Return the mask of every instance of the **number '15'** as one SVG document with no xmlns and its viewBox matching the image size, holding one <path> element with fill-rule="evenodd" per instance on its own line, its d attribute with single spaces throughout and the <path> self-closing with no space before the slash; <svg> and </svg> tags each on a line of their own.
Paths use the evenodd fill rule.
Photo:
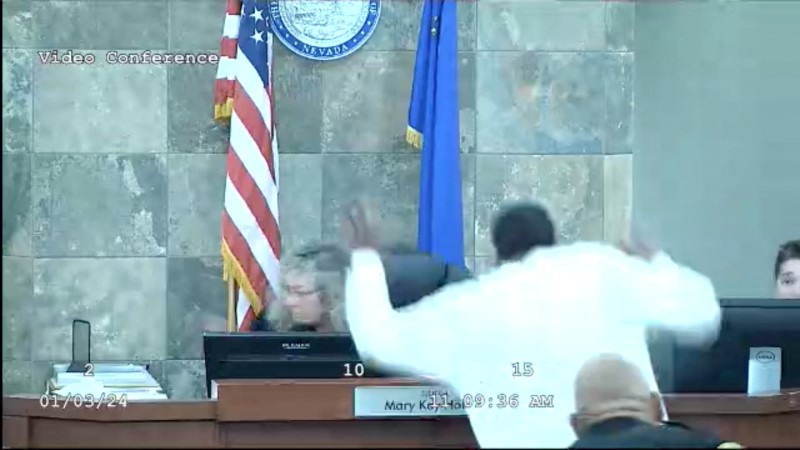
<svg viewBox="0 0 800 450">
<path fill-rule="evenodd" d="M 526 362 L 522 363 L 516 362 L 511 364 L 513 369 L 512 376 L 522 376 L 529 377 L 533 376 L 534 372 L 533 366 L 531 362 Z"/>
</svg>

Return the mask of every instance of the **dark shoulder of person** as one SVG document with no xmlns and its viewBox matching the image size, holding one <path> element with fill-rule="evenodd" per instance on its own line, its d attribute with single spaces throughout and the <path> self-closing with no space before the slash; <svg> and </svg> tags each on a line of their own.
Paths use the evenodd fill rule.
<svg viewBox="0 0 800 450">
<path fill-rule="evenodd" d="M 643 423 L 610 432 L 603 432 L 589 433 L 574 443 L 570 448 L 578 449 L 583 448 L 726 448 L 742 448 L 737 444 L 723 441 L 712 434 L 690 428 L 678 423 L 665 423 L 659 426 L 655 426 Z"/>
<path fill-rule="evenodd" d="M 274 331 L 270 326 L 266 319 L 266 315 L 262 315 L 262 317 L 258 319 L 253 321 L 251 325 L 250 331 L 255 332 L 272 332 Z M 314 327 L 303 325 L 294 325 L 288 332 L 306 332 L 315 331 Z"/>
<path fill-rule="evenodd" d="M 437 256 L 423 253 L 409 247 L 398 246 L 383 251 L 381 256 L 384 266 L 391 304 L 396 308 L 410 305 L 435 292 L 439 289 L 448 284 L 471 278 L 470 272 L 465 268 L 449 264 Z"/>
<path fill-rule="evenodd" d="M 691 427 L 679 422 L 665 421 L 657 428 L 661 429 L 664 435 L 668 439 L 674 439 L 677 443 L 685 442 L 691 444 L 698 444 L 703 448 L 743 448 L 740 444 L 730 441 L 725 441 L 718 436 L 711 432 Z"/>
<path fill-rule="evenodd" d="M 266 314 L 263 314 L 262 317 L 258 318 L 252 322 L 251 326 L 250 331 L 271 331 L 267 320 L 266 319 Z"/>
</svg>

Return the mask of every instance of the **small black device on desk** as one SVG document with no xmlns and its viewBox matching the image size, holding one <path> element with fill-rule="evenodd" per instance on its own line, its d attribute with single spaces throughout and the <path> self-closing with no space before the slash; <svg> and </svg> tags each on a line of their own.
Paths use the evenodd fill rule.
<svg viewBox="0 0 800 450">
<path fill-rule="evenodd" d="M 85 320 L 75 319 L 72 325 L 72 360 L 66 372 L 82 372 L 84 373 L 91 372 L 91 358 L 90 354 L 91 346 L 91 323 Z"/>
<path fill-rule="evenodd" d="M 207 394 L 212 397 L 212 381 L 226 379 L 331 379 L 357 377 L 381 377 L 385 375 L 367 367 L 359 358 L 355 345 L 350 335 L 345 333 L 291 332 L 207 333 L 203 335 L 206 373 Z"/>
<path fill-rule="evenodd" d="M 673 346 L 673 389 L 661 389 L 665 392 L 684 393 L 747 393 L 750 348 L 761 347 L 777 347 L 781 349 L 781 389 L 800 388 L 800 299 L 723 299 L 719 301 L 722 309 L 722 325 L 717 341 L 708 349 Z"/>
</svg>

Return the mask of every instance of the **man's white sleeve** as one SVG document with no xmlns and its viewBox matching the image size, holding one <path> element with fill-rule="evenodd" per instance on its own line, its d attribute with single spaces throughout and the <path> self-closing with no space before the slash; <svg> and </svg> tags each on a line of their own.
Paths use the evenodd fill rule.
<svg viewBox="0 0 800 450">
<path fill-rule="evenodd" d="M 480 297 L 477 281 L 469 281 L 446 287 L 412 305 L 395 311 L 390 302 L 383 264 L 378 253 L 372 250 L 357 250 L 353 253 L 345 291 L 346 302 L 345 309 L 349 329 L 362 359 L 397 373 L 406 375 L 445 378 L 454 371 L 459 370 L 458 363 L 464 361 L 464 351 L 468 351 L 475 336 L 469 334 L 481 325 L 478 321 Z"/>
<path fill-rule="evenodd" d="M 633 288 L 631 300 L 644 315 L 645 319 L 650 326 L 672 332 L 679 342 L 690 344 L 703 344 L 714 340 L 718 334 L 721 318 L 721 311 L 713 284 L 709 278 L 687 267 L 676 264 L 666 253 L 658 253 L 650 262 L 635 258 L 629 258 L 631 270 L 622 272 L 629 276 L 627 283 Z"/>
</svg>

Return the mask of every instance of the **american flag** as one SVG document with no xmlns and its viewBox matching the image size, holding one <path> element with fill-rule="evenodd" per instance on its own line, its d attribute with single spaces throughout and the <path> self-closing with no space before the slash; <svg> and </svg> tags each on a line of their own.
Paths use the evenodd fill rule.
<svg viewBox="0 0 800 450">
<path fill-rule="evenodd" d="M 230 141 L 228 149 L 227 172 L 222 223 L 222 241 L 221 250 L 224 263 L 224 279 L 229 280 L 232 276 L 238 287 L 236 312 L 238 331 L 248 331 L 254 319 L 261 314 L 270 291 L 277 283 L 279 274 L 280 240 L 278 213 L 278 150 L 273 115 L 272 64 L 273 35 L 270 26 L 266 2 L 253 0 L 228 0 L 221 45 L 221 53 L 215 85 L 215 119 L 230 121 Z"/>
</svg>

